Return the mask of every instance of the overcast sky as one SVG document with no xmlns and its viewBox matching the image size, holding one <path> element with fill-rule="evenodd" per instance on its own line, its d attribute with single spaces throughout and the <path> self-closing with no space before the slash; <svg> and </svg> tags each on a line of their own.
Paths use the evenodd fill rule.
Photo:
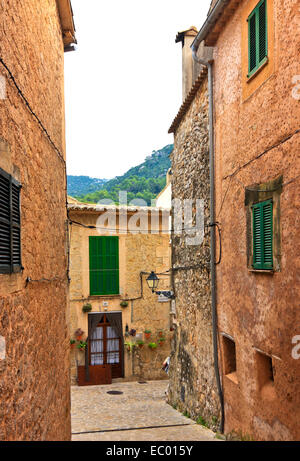
<svg viewBox="0 0 300 461">
<path fill-rule="evenodd" d="M 173 142 L 173 135 L 168 135 L 168 130 L 182 102 L 181 73 L 181 44 L 175 44 L 175 38 L 178 31 L 184 30 L 193 25 L 199 28 L 205 20 L 211 0 L 107 0 L 72 0 L 78 43 L 76 52 L 65 53 L 65 82 L 68 174 L 89 176 L 108 179 L 125 173 L 129 168 L 142 162 L 151 152 Z"/>
</svg>

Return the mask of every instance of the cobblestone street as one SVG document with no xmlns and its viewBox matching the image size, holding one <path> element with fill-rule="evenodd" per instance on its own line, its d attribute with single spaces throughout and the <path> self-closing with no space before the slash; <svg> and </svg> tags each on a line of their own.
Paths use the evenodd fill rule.
<svg viewBox="0 0 300 461">
<path fill-rule="evenodd" d="M 165 392 L 167 385 L 167 381 L 153 381 L 142 384 L 135 382 L 115 383 L 111 385 L 84 387 L 72 387 L 72 441 L 79 441 L 202 441 L 217 440 L 213 432 L 203 427 L 198 425 L 175 410 L 165 402 Z M 111 391 L 119 391 L 123 394 L 107 394 Z"/>
</svg>

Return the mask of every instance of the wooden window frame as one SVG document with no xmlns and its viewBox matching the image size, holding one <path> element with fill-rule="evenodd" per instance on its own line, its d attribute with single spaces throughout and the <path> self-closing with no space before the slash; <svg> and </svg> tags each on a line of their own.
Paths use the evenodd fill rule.
<svg viewBox="0 0 300 461">
<path fill-rule="evenodd" d="M 90 285 L 90 295 L 91 297 L 100 296 L 106 296 L 104 297 L 111 296 L 119 296 L 120 294 L 119 272 L 119 237 L 117 236 L 90 236 L 89 239 L 89 263 Z M 117 242 L 118 254 L 117 256 L 118 260 L 118 266 L 116 269 L 96 269 L 100 272 L 102 270 L 104 271 L 102 272 L 106 272 L 110 270 L 116 272 L 117 282 L 117 287 L 115 291 L 95 291 L 92 289 L 92 285 L 91 272 L 93 269 L 91 269 L 91 239 L 116 239 L 118 243 Z"/>
<path fill-rule="evenodd" d="M 247 20 L 248 24 L 248 71 L 247 78 L 251 78 L 255 74 L 268 62 L 268 15 L 267 0 L 261 0 L 253 10 L 249 16 Z M 260 60 L 260 39 L 259 16 L 259 9 L 264 2 L 265 4 L 266 23 L 265 26 L 265 38 L 266 56 Z M 250 34 L 251 20 L 255 15 L 255 22 L 256 26 L 255 35 L 256 57 L 256 63 L 255 67 L 251 70 L 251 45 Z"/>
<path fill-rule="evenodd" d="M 0 222 L 4 225 L 9 229 L 10 241 L 9 243 L 10 247 L 10 257 L 9 255 L 10 263 L 8 264 L 0 264 L 0 274 L 9 274 L 18 273 L 23 270 L 22 264 L 21 241 L 21 188 L 21 184 L 5 171 L 0 168 L 0 176 L 9 182 L 9 201 L 8 205 L 9 215 L 9 219 L 4 219 L 6 218 L 0 216 Z M 15 248 L 16 242 L 14 242 L 14 232 L 16 229 L 18 232 L 18 237 L 19 241 L 18 246 L 19 259 L 18 264 L 13 263 L 16 256 Z M 14 215 L 16 211 L 14 207 L 14 203 L 13 190 L 14 186 L 17 190 L 18 194 L 18 200 L 17 219 L 14 219 Z"/>
<path fill-rule="evenodd" d="M 280 205 L 283 180 L 283 176 L 281 175 L 270 181 L 265 183 L 247 185 L 249 186 L 245 187 L 246 227 L 246 238 L 247 266 L 249 271 L 259 273 L 273 274 L 281 271 L 281 223 L 280 214 L 281 216 Z M 254 254 L 253 219 L 253 205 L 267 201 L 272 201 L 273 212 L 272 225 L 272 230 L 273 234 L 272 238 L 273 248 L 273 268 L 261 268 L 255 267 Z"/>
<path fill-rule="evenodd" d="M 252 226 L 253 248 L 253 268 L 259 270 L 269 270 L 273 271 L 274 260 L 273 251 L 273 200 L 269 199 L 252 205 Z M 271 242 L 272 262 L 270 263 L 266 262 L 265 259 L 266 254 L 265 251 L 265 237 L 264 230 L 265 224 L 264 211 L 264 207 L 267 205 L 271 205 L 271 219 L 270 223 L 271 229 Z M 260 254 L 258 259 L 256 256 L 256 250 L 255 252 L 256 244 L 255 221 L 255 210 L 259 210 L 259 226 Z M 259 263 L 257 260 L 259 259 Z"/>
</svg>

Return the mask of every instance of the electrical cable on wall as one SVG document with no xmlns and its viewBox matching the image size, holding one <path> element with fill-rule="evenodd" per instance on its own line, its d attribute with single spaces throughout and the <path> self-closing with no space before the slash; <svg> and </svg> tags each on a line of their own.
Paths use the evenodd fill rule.
<svg viewBox="0 0 300 461">
<path fill-rule="evenodd" d="M 18 85 L 14 76 L 9 68 L 2 58 L 0 56 L 0 62 L 4 68 L 5 68 L 9 75 L 10 80 L 12 81 L 20 97 L 21 97 L 32 116 L 34 117 L 41 129 L 42 130 L 60 158 L 63 162 L 64 163 L 66 163 L 64 157 L 52 139 L 44 125 L 40 119 L 37 115 L 33 110 L 29 102 Z"/>
</svg>

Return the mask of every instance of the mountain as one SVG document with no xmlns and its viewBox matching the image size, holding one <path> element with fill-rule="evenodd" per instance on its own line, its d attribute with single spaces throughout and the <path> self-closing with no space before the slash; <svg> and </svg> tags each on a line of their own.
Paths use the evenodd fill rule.
<svg viewBox="0 0 300 461">
<path fill-rule="evenodd" d="M 168 145 L 158 151 L 153 151 L 151 155 L 147 156 L 143 163 L 135 167 L 129 169 L 124 175 L 116 177 L 110 180 L 100 179 L 95 179 L 83 176 L 73 177 L 75 176 L 68 177 L 68 194 L 83 202 L 96 203 L 105 199 L 113 200 L 117 205 L 119 198 L 119 191 L 127 191 L 128 202 L 134 201 L 135 204 L 142 204 L 141 199 L 148 204 L 146 205 L 151 205 L 151 200 L 155 199 L 161 190 L 165 187 L 166 181 L 166 174 L 171 165 L 169 157 L 173 149 L 173 145 Z"/>
<path fill-rule="evenodd" d="M 68 195 L 74 196 L 86 195 L 87 193 L 94 192 L 100 189 L 107 181 L 106 179 L 93 178 L 86 176 L 75 176 L 67 175 L 68 189 Z"/>
</svg>

